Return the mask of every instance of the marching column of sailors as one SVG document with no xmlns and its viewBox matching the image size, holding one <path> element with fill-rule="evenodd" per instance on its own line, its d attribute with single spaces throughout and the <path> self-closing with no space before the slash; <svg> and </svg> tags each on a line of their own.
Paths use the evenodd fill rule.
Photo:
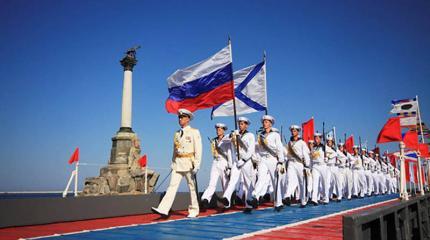
<svg viewBox="0 0 430 240">
<path fill-rule="evenodd" d="M 209 207 L 210 199 L 205 197 L 208 190 L 213 195 L 217 179 L 221 177 L 221 182 L 224 193 L 220 201 L 225 207 L 230 207 L 233 193 L 246 203 L 244 213 L 248 213 L 264 201 L 264 196 L 270 194 L 273 200 L 275 211 L 279 211 L 285 206 L 291 205 L 295 198 L 300 203 L 300 207 L 304 207 L 308 204 L 316 205 L 329 203 L 329 201 L 340 202 L 343 198 L 348 199 L 397 192 L 397 184 L 400 171 L 394 167 L 387 158 L 381 158 L 379 154 L 357 146 L 353 146 L 353 154 L 347 152 L 343 143 L 336 143 L 331 136 L 328 136 L 324 145 L 322 133 L 314 132 L 314 139 L 307 143 L 300 138 L 301 128 L 297 125 L 290 126 L 291 136 L 289 143 L 283 143 L 279 131 L 273 127 L 275 120 L 271 115 L 264 115 L 261 120 L 262 126 L 257 133 L 256 142 L 254 135 L 248 131 L 250 120 L 241 116 L 238 121 L 241 130 L 232 132 L 226 141 L 230 141 L 230 148 L 212 147 L 214 162 L 211 172 L 211 178 L 208 189 L 204 192 L 202 204 L 204 208 Z M 231 157 L 225 157 L 225 171 L 220 170 L 214 165 L 218 158 L 231 153 Z M 215 127 L 218 133 L 221 126 L 226 130 L 225 124 L 217 123 Z M 228 159 L 232 159 L 232 165 L 227 164 Z M 213 140 L 212 144 L 223 144 Z M 215 171 L 225 175 L 212 174 Z M 227 186 L 224 179 L 229 179 Z"/>
<path fill-rule="evenodd" d="M 344 198 L 348 199 L 397 192 L 398 186 L 399 170 L 393 166 L 387 158 L 381 158 L 378 153 L 374 153 L 358 146 L 354 146 L 352 154 L 347 152 L 343 143 L 336 143 L 332 137 L 328 137 L 324 144 L 322 133 L 314 132 L 314 139 L 307 143 L 300 138 L 301 127 L 297 125 L 290 125 L 291 138 L 287 143 L 283 143 L 279 131 L 273 127 L 275 120 L 271 115 L 264 115 L 261 120 L 262 127 L 257 133 L 257 141 L 253 133 L 248 130 L 251 123 L 249 119 L 245 117 L 238 118 L 239 129 L 226 134 L 227 126 L 221 122 L 215 125 L 216 137 L 210 139 L 213 159 L 208 186 L 202 196 L 200 205 L 204 208 L 208 208 L 214 195 L 218 180 L 220 180 L 223 194 L 218 200 L 227 208 L 233 206 L 232 201 L 236 196 L 245 203 L 244 213 L 249 213 L 264 201 L 267 194 L 273 199 L 275 211 L 280 211 L 285 206 L 291 205 L 293 201 L 297 200 L 302 208 L 309 204 L 315 205 L 326 204 L 330 201 L 340 202 Z M 178 114 L 180 129 L 174 135 L 171 181 L 166 194 L 157 208 L 152 208 L 153 212 L 164 216 L 168 215 L 182 177 L 186 178 L 190 191 L 191 203 L 188 217 L 196 217 L 199 213 L 199 205 L 197 201 L 196 186 L 196 174 L 199 169 L 201 160 L 201 140 L 199 131 L 188 126 L 193 117 L 193 113 L 185 109 L 179 109 Z"/>
</svg>

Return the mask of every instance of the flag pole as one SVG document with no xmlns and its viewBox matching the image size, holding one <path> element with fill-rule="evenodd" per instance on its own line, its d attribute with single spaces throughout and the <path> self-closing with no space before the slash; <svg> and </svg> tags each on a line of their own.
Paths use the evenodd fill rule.
<svg viewBox="0 0 430 240">
<path fill-rule="evenodd" d="M 233 106 L 234 118 L 235 130 L 238 130 L 237 113 L 236 108 L 235 93 L 234 82 L 234 78 L 232 82 L 233 100 Z M 233 70 L 232 48 L 231 45 L 231 39 L 229 35 L 228 38 L 228 42 L 230 53 L 230 59 L 232 67 Z M 240 161 L 239 143 L 237 142 L 237 138 L 236 140 L 236 144 L 237 160 Z"/>
<path fill-rule="evenodd" d="M 264 76 L 265 74 L 264 79 L 266 80 L 265 83 L 265 104 L 266 102 L 265 115 L 269 114 L 268 113 L 268 109 L 267 94 L 267 82 L 266 71 L 264 71 Z M 262 64 L 266 65 L 266 52 L 264 49 L 263 56 L 263 61 L 264 63 Z"/>
<path fill-rule="evenodd" d="M 408 200 L 409 199 L 408 194 L 406 188 L 406 178 L 404 153 L 405 145 L 403 141 L 401 141 L 399 142 L 400 154 L 400 198 L 404 200 Z"/>
<path fill-rule="evenodd" d="M 420 154 L 418 154 L 418 173 L 417 175 L 419 179 L 418 180 L 420 190 L 420 194 L 423 195 L 424 195 L 423 185 L 422 178 L 421 165 L 421 161 Z M 421 136 L 421 141 L 424 145 L 425 143 L 423 132 L 422 123 L 421 117 L 419 104 L 418 95 L 416 95 L 417 107 L 417 109 L 419 121 Z M 419 147 L 418 148 L 419 150 Z"/>
<path fill-rule="evenodd" d="M 78 195 L 78 175 L 79 161 L 77 161 L 75 165 L 75 178 L 74 185 L 75 183 L 74 190 L 74 196 L 77 197 Z"/>
</svg>

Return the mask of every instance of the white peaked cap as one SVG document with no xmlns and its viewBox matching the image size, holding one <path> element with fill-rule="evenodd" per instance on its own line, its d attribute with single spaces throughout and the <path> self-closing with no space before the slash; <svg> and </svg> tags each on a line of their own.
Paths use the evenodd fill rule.
<svg viewBox="0 0 430 240">
<path fill-rule="evenodd" d="M 331 136 L 327 136 L 326 140 L 333 140 L 333 137 Z"/>
<path fill-rule="evenodd" d="M 222 123 L 216 123 L 215 126 L 215 128 L 223 128 L 225 130 L 229 129 L 228 128 L 226 124 Z"/>
<path fill-rule="evenodd" d="M 239 117 L 237 121 L 239 122 L 243 121 L 241 122 L 246 122 L 249 126 L 251 124 L 250 120 L 248 118 L 244 117 Z"/>
<path fill-rule="evenodd" d="M 290 130 L 295 129 L 299 131 L 301 131 L 301 127 L 297 125 L 291 125 L 290 128 Z"/>
<path fill-rule="evenodd" d="M 190 119 L 191 121 L 193 118 L 194 117 L 192 112 L 186 109 L 182 108 L 180 109 L 178 109 L 178 116 L 185 115 L 187 115 Z"/>
<path fill-rule="evenodd" d="M 263 115 L 261 121 L 262 123 L 264 120 L 268 120 L 272 122 L 273 125 L 275 122 L 275 120 L 273 116 L 269 115 Z"/>
<path fill-rule="evenodd" d="M 317 132 L 315 134 L 314 132 L 314 137 L 320 137 L 323 135 L 321 133 Z"/>
</svg>

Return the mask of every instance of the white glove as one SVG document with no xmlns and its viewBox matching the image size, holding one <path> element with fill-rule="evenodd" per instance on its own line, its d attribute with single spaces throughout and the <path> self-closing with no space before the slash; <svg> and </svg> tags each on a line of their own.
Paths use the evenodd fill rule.
<svg viewBox="0 0 430 240">
<path fill-rule="evenodd" d="M 199 167 L 194 167 L 192 171 L 192 172 L 194 175 L 197 174 L 197 173 L 199 169 Z"/>
<path fill-rule="evenodd" d="M 235 135 L 239 135 L 239 130 L 234 130 L 233 133 Z"/>
<path fill-rule="evenodd" d="M 245 161 L 241 159 L 241 160 L 238 161 L 236 165 L 239 169 L 240 168 L 245 164 Z"/>
</svg>

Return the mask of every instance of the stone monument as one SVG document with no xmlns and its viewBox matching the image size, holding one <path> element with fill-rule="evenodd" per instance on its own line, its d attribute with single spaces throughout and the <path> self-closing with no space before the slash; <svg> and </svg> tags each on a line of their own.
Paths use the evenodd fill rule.
<svg viewBox="0 0 430 240">
<path fill-rule="evenodd" d="M 120 62 L 123 67 L 124 73 L 122 103 L 121 125 L 119 130 L 112 139 L 112 146 L 110 158 L 108 165 L 101 168 L 99 177 L 94 177 L 86 178 L 84 188 L 81 195 L 88 196 L 126 194 L 144 194 L 145 181 L 147 181 L 147 192 L 150 193 L 154 188 L 158 179 L 159 174 L 151 170 L 142 168 L 138 162 L 141 152 L 140 141 L 136 133 L 133 132 L 132 127 L 132 71 L 137 62 L 136 55 L 136 50 L 141 47 L 139 46 L 128 49 L 124 57 Z M 145 179 L 145 169 L 147 173 L 147 177 Z"/>
</svg>

